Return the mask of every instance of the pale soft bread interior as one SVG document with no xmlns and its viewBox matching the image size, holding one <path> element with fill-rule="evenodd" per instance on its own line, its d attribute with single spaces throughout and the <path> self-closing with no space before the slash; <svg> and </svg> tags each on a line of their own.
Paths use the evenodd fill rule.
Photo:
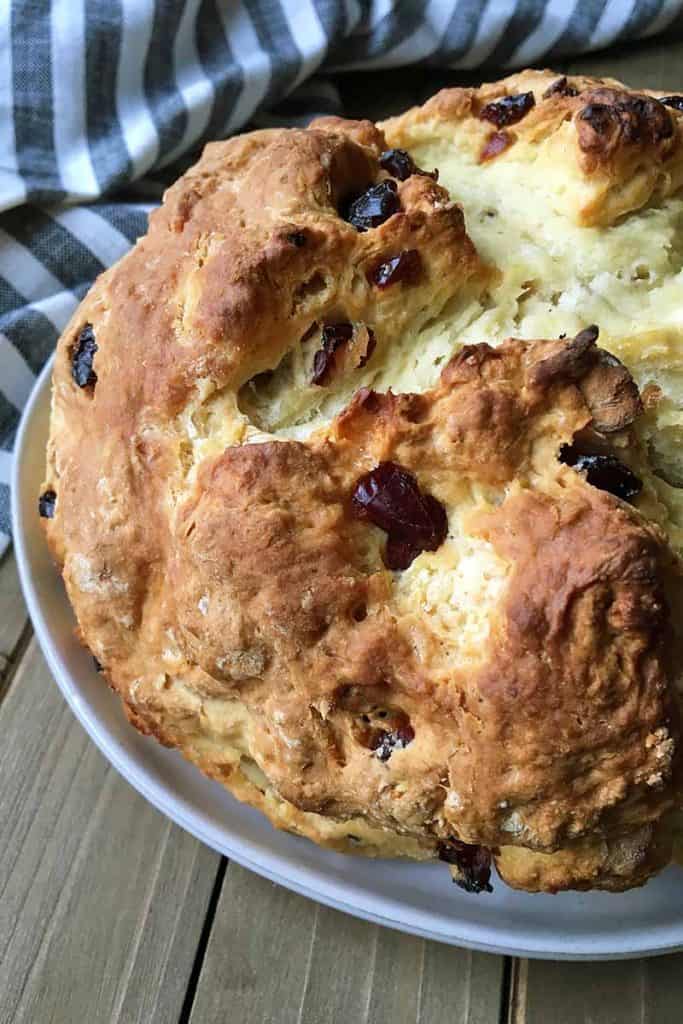
<svg viewBox="0 0 683 1024">
<path fill-rule="evenodd" d="M 674 196 L 625 216 L 611 227 L 579 227 L 562 207 L 564 180 L 551 165 L 534 160 L 538 148 L 520 142 L 505 159 L 480 165 L 468 144 L 459 145 L 457 131 L 445 139 L 443 126 L 422 125 L 415 126 L 411 150 L 420 166 L 439 166 L 440 180 L 464 207 L 467 229 L 483 259 L 498 268 L 501 277 L 491 285 L 491 303 L 455 337 L 445 329 L 454 347 L 465 342 L 484 341 L 494 344 L 511 335 L 529 339 L 573 334 L 590 322 L 600 325 L 600 345 L 620 357 L 629 367 L 642 391 L 653 385 L 661 392 L 639 425 L 657 473 L 649 481 L 665 508 L 647 510 L 666 525 L 674 544 L 683 551 L 683 489 L 683 426 L 683 196 Z M 414 374 L 420 384 L 428 370 Z"/>
<path fill-rule="evenodd" d="M 554 337 L 573 334 L 592 321 L 601 327 L 600 344 L 627 360 L 641 387 L 654 382 L 662 388 L 667 400 L 659 415 L 669 437 L 679 439 L 683 424 L 676 411 L 683 399 L 681 358 L 683 343 L 683 196 L 674 196 L 626 216 L 609 228 L 577 226 L 561 203 L 565 183 L 554 167 L 535 159 L 538 148 L 519 141 L 507 158 L 480 165 L 467 140 L 459 145 L 457 129 L 450 132 L 420 124 L 414 127 L 410 150 L 418 165 L 439 168 L 439 179 L 464 208 L 467 229 L 482 258 L 498 271 L 484 295 L 459 296 L 436 317 L 428 310 L 369 367 L 366 373 L 354 377 L 353 388 L 364 385 L 399 391 L 421 391 L 433 386 L 445 362 L 462 343 L 485 340 L 494 343 L 512 335 L 524 338 Z M 291 352 L 269 380 L 246 386 L 241 404 L 250 419 L 270 434 L 303 438 L 324 424 L 348 401 L 347 386 L 319 388 L 310 385 L 310 355 L 304 343 Z"/>
<path fill-rule="evenodd" d="M 506 159 L 479 164 L 468 136 L 439 124 L 419 123 L 411 127 L 410 151 L 419 166 L 439 168 L 439 179 L 464 210 L 467 229 L 483 260 L 495 269 L 488 288 L 478 294 L 458 295 L 436 316 L 426 313 L 352 381 L 320 389 L 310 384 L 313 347 L 305 342 L 291 352 L 267 380 L 248 383 L 240 396 L 242 440 L 260 440 L 267 436 L 303 438 L 325 427 L 360 385 L 397 392 L 423 391 L 433 386 L 447 361 L 462 344 L 484 341 L 495 344 L 510 336 L 530 339 L 574 334 L 591 322 L 600 326 L 600 344 L 626 362 L 643 392 L 654 385 L 660 393 L 639 426 L 657 474 L 648 483 L 660 502 L 650 502 L 647 512 L 668 527 L 673 543 L 683 551 L 683 295 L 683 196 L 670 197 L 626 216 L 610 227 L 580 227 L 569 214 L 565 180 L 556 165 L 538 159 L 539 147 L 519 141 Z M 220 415 L 234 432 L 235 417 Z"/>
</svg>

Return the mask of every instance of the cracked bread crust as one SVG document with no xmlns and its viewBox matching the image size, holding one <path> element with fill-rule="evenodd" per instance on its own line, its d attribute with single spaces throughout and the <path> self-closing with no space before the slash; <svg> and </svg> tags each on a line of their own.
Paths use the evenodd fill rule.
<svg viewBox="0 0 683 1024">
<path fill-rule="evenodd" d="M 573 339 L 467 346 L 446 363 L 434 385 L 419 393 L 380 392 L 363 385 L 399 344 L 458 303 L 483 300 L 497 272 L 478 258 L 460 208 L 432 178 L 416 172 L 397 184 L 399 210 L 371 231 L 359 232 L 341 217 L 351 197 L 388 178 L 378 159 L 388 143 L 374 124 L 325 118 L 306 131 L 267 131 L 208 146 L 202 161 L 172 188 L 136 248 L 97 282 L 65 331 L 57 350 L 46 485 L 58 494 L 54 518 L 46 520 L 47 538 L 61 567 L 83 641 L 98 659 L 134 726 L 181 752 L 281 826 L 339 850 L 430 858 L 450 836 L 495 848 L 502 877 L 531 891 L 590 886 L 619 889 L 644 882 L 670 855 L 658 825 L 677 800 L 678 722 L 667 651 L 670 623 L 666 594 L 679 567 L 660 528 L 556 458 L 561 446 L 586 435 L 641 473 L 646 462 L 633 433 L 641 402 L 629 373 L 585 332 Z M 277 373 L 293 348 L 327 324 L 341 321 L 372 330 L 376 343 L 365 368 L 343 365 L 350 391 L 335 416 L 298 439 L 266 433 L 245 413 L 244 387 Z M 354 515 L 350 501 L 358 478 L 385 461 L 403 466 L 448 513 L 449 535 L 438 550 L 422 552 L 405 572 L 393 573 L 384 566 L 385 531 Z M 70 373 L 74 345 L 87 323 L 97 340 L 95 385 L 79 388 Z M 381 289 L 374 276 L 378 264 L 413 249 L 419 253 L 419 274 Z M 444 598 L 439 589 L 451 578 L 472 599 Z M 447 108 L 480 102 L 457 93 Z M 488 102 L 504 94 L 504 84 L 479 97 Z"/>
<path fill-rule="evenodd" d="M 653 91 L 636 92 L 611 79 L 595 79 L 584 76 L 559 76 L 553 72 L 527 70 L 477 89 L 459 88 L 444 89 L 422 106 L 383 123 L 384 130 L 392 145 L 410 149 L 417 142 L 422 142 L 431 133 L 451 126 L 470 149 L 475 160 L 480 160 L 490 135 L 504 133 L 504 143 L 495 160 L 533 162 L 549 173 L 557 186 L 557 205 L 581 226 L 610 225 L 623 215 L 642 206 L 653 198 L 660 199 L 675 193 L 683 184 L 683 112 L 657 101 L 667 94 Z M 534 95 L 534 105 L 522 118 L 499 130 L 481 115 L 487 106 L 527 93 Z"/>
</svg>

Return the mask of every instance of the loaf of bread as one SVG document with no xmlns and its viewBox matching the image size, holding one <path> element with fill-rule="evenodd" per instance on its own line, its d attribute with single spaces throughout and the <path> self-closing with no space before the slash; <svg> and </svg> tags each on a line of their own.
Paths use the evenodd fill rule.
<svg viewBox="0 0 683 1024">
<path fill-rule="evenodd" d="M 40 511 L 78 621 L 78 632 L 134 726 L 181 753 L 282 828 L 342 852 L 446 860 L 458 884 L 475 893 L 491 889 L 491 864 L 508 884 L 528 890 L 624 889 L 641 884 L 671 860 L 682 790 L 679 717 L 683 639 L 683 97 L 638 93 L 616 82 L 529 71 L 477 89 L 450 89 L 384 124 L 324 117 L 305 130 L 266 130 L 208 145 L 198 164 L 169 189 L 144 238 L 93 286 L 60 339 L 54 369 L 51 429 Z"/>
</svg>

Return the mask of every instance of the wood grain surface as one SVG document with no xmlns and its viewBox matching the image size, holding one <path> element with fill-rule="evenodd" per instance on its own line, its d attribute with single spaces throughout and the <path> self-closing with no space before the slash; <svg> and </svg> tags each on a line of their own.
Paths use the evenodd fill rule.
<svg viewBox="0 0 683 1024">
<path fill-rule="evenodd" d="M 219 857 L 157 813 L 110 768 L 69 712 L 31 636 L 11 553 L 0 563 L 0 1024 L 121 1024 L 131 1022 L 193 1024 L 500 1024 L 679 1024 L 683 1019 L 683 955 L 602 965 L 517 961 L 450 948 L 360 922 L 288 892 Z M 632 84 L 680 91 L 683 84 L 683 44 L 664 39 L 615 54 L 596 54 L 558 69 L 619 76 Z M 418 101 L 442 85 L 460 80 L 455 72 L 418 71 L 382 74 L 382 88 L 367 89 L 368 76 L 350 76 L 340 82 L 349 113 L 381 116 Z M 497 78 L 495 68 L 479 77 Z"/>
</svg>

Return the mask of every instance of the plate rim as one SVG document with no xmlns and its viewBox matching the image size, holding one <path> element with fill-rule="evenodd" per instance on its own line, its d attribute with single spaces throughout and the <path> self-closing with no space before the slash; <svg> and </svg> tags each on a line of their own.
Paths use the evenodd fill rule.
<svg viewBox="0 0 683 1024">
<path fill-rule="evenodd" d="M 119 750 L 117 742 L 95 718 L 86 714 L 84 701 L 77 695 L 76 686 L 61 656 L 44 612 L 31 572 L 21 498 L 24 461 L 23 456 L 34 420 L 42 401 L 49 400 L 54 353 L 38 375 L 21 417 L 15 442 L 10 491 L 12 538 L 21 586 L 38 643 L 52 675 L 73 713 L 95 745 L 121 776 L 161 813 L 209 847 L 255 873 L 292 891 L 337 910 L 382 926 L 445 944 L 492 954 L 527 958 L 575 961 L 606 961 L 663 955 L 683 950 L 683 917 L 675 935 L 654 944 L 630 942 L 622 949 L 606 949 L 602 940 L 594 951 L 586 948 L 585 941 L 575 940 L 561 949 L 548 948 L 548 944 L 514 945 L 507 942 L 485 941 L 467 932 L 471 930 L 495 933 L 495 927 L 487 925 L 476 927 L 467 922 L 459 922 L 465 934 L 443 934 L 408 921 L 385 916 L 342 898 L 264 862 L 264 850 L 259 851 L 258 845 L 232 835 L 233 843 L 218 844 L 206 831 L 197 813 L 185 813 L 184 801 L 173 795 L 171 787 L 160 784 L 129 754 Z M 266 861 L 282 861 L 282 854 L 265 850 Z"/>
</svg>

